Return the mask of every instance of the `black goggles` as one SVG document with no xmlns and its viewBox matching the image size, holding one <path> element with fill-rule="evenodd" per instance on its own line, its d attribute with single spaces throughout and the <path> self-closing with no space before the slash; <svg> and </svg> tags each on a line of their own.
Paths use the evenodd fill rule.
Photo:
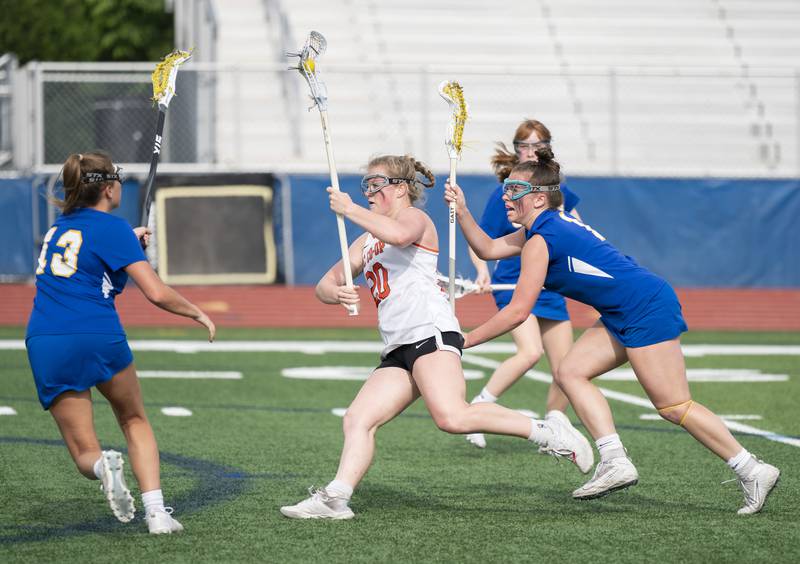
<svg viewBox="0 0 800 564">
<path fill-rule="evenodd" d="M 91 172 L 85 173 L 81 178 L 81 182 L 86 184 L 98 182 L 118 181 L 123 183 L 123 178 L 121 174 L 122 168 L 116 165 L 113 173 L 99 172 Z"/>
<path fill-rule="evenodd" d="M 380 174 L 371 174 L 363 177 L 360 185 L 363 196 L 370 196 L 375 194 L 390 184 L 413 183 L 412 179 L 394 177 L 390 177 Z"/>
</svg>

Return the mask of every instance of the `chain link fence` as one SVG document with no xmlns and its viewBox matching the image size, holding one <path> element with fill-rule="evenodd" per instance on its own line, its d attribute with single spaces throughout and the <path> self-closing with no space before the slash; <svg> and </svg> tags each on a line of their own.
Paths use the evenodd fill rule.
<svg viewBox="0 0 800 564">
<path fill-rule="evenodd" d="M 411 153 L 443 172 L 449 167 L 443 143 L 449 111 L 436 92 L 439 81 L 456 77 L 463 85 L 470 110 L 460 171 L 486 173 L 496 141 L 509 142 L 518 123 L 527 116 L 544 122 L 552 132 L 556 155 L 570 174 L 618 175 L 783 177 L 800 175 L 800 72 L 781 69 L 759 74 L 713 69 L 508 69 L 363 66 L 326 67 L 322 75 L 328 87 L 330 123 L 339 170 L 357 172 L 373 153 Z M 166 172 L 246 171 L 325 172 L 327 167 L 317 111 L 307 112 L 310 101 L 300 76 L 278 64 L 230 66 L 189 62 L 179 73 L 176 97 L 167 114 L 161 169 Z M 135 173 L 147 171 L 157 113 L 151 102 L 150 64 L 68 63 L 32 63 L 16 72 L 13 101 L 16 126 L 11 134 L 16 170 L 56 171 L 69 153 L 101 147 Z"/>
</svg>

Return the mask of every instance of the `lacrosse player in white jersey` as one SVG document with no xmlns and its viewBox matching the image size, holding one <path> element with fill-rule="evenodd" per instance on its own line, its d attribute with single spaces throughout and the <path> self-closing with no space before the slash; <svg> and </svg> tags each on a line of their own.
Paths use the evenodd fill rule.
<svg viewBox="0 0 800 564">
<path fill-rule="evenodd" d="M 568 458 L 584 472 L 592 468 L 593 456 L 589 442 L 579 431 L 558 421 L 535 420 L 493 403 L 468 404 L 465 399 L 466 388 L 460 358 L 463 339 L 458 322 L 452 313 L 446 295 L 437 283 L 438 235 L 430 217 L 417 207 L 424 189 L 434 187 L 434 176 L 426 166 L 409 156 L 382 156 L 371 159 L 361 187 L 370 207 L 359 206 L 345 193 L 329 188 L 331 209 L 366 230 L 348 249 L 353 276 L 363 272 L 378 310 L 379 330 L 384 343 L 380 364 L 366 381 L 347 410 L 343 421 L 344 443 L 336 477 L 322 489 L 309 488 L 311 496 L 295 505 L 281 507 L 281 514 L 291 518 L 350 519 L 355 515 L 349 506 L 351 495 L 371 464 L 374 452 L 376 431 L 422 396 L 435 424 L 445 432 L 459 434 L 479 432 L 507 435 L 528 439 L 553 455 Z M 340 260 L 322 278 L 316 288 L 317 299 L 327 304 L 359 304 L 357 289 L 347 289 L 343 266 Z"/>
</svg>

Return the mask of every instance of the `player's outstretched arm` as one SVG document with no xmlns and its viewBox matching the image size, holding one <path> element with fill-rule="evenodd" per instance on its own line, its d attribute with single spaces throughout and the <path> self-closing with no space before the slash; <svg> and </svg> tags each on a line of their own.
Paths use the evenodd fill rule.
<svg viewBox="0 0 800 564">
<path fill-rule="evenodd" d="M 523 248 L 520 276 L 511 301 L 508 305 L 497 312 L 494 316 L 466 335 L 464 348 L 472 347 L 492 339 L 517 327 L 527 319 L 533 306 L 538 298 L 546 276 L 549 258 L 549 253 L 544 239 L 538 235 L 534 235 Z"/>
<path fill-rule="evenodd" d="M 345 283 L 345 275 L 341 259 L 325 273 L 316 286 L 315 292 L 317 299 L 326 304 L 339 304 L 350 305 L 359 303 L 358 286 L 348 289 Z M 367 233 L 360 236 L 349 248 L 349 257 L 352 274 L 354 278 L 363 271 L 363 259 L 362 250 Z"/>
<path fill-rule="evenodd" d="M 446 203 L 455 202 L 456 206 L 456 216 L 466 239 L 478 258 L 485 260 L 494 260 L 519 255 L 525 243 L 525 235 L 522 229 L 498 239 L 493 239 L 486 234 L 469 211 L 463 192 L 458 185 L 447 182 L 445 186 L 445 199 Z"/>
<path fill-rule="evenodd" d="M 160 308 L 174 314 L 190 318 L 196 321 L 207 328 L 209 335 L 209 342 L 214 340 L 216 331 L 214 322 L 198 307 L 187 300 L 176 291 L 164 283 L 147 261 L 138 261 L 125 267 L 126 273 L 131 277 L 142 292 L 149 301 Z"/>
</svg>

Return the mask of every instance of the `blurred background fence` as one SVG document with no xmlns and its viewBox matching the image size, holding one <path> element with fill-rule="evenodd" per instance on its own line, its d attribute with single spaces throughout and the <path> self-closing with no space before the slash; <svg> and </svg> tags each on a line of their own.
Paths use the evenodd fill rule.
<svg viewBox="0 0 800 564">
<path fill-rule="evenodd" d="M 763 69 L 743 75 L 741 70 L 689 68 L 571 68 L 568 75 L 556 68 L 405 65 L 383 66 L 367 64 L 322 66 L 330 97 L 330 119 L 337 162 L 343 171 L 358 172 L 372 153 L 409 153 L 443 171 L 448 167 L 443 146 L 448 110 L 436 91 L 442 79 L 456 78 L 463 84 L 470 108 L 461 170 L 473 173 L 489 173 L 488 161 L 496 142 L 510 143 L 515 127 L 524 116 L 539 119 L 552 130 L 557 157 L 571 174 L 676 176 L 783 177 L 800 176 L 800 73 L 789 69 Z M 300 78 L 283 63 L 237 65 L 191 61 L 179 72 L 178 101 L 168 114 L 162 160 L 165 172 L 206 171 L 256 171 L 307 172 L 325 169 L 318 115 L 306 111 L 310 102 Z M 31 63 L 20 69 L 8 63 L 0 85 L 1 150 L 7 168 L 53 173 L 74 148 L 103 147 L 132 172 L 144 172 L 149 161 L 155 118 L 150 101 L 150 63 Z M 15 123 L 10 127 L 9 100 L 13 100 Z"/>
</svg>

